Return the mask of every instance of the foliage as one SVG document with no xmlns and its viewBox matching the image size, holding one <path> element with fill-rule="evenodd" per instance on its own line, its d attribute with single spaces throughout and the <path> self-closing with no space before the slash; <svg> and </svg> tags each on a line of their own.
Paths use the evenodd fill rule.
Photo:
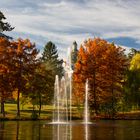
<svg viewBox="0 0 140 140">
<path fill-rule="evenodd" d="M 102 104 L 106 104 L 104 103 L 110 102 L 113 110 L 112 112 L 115 112 L 115 103 L 120 97 L 121 92 L 121 88 L 123 81 L 125 71 L 127 68 L 127 60 L 125 54 L 124 56 L 124 51 L 121 47 L 117 47 L 112 43 L 108 43 L 107 41 L 97 38 L 93 40 L 91 39 L 85 42 L 85 44 L 80 47 L 78 55 L 78 59 L 75 65 L 74 79 L 75 87 L 75 95 L 82 96 L 83 100 L 84 94 L 84 88 L 85 80 L 88 79 L 89 81 L 90 92 L 90 96 L 89 98 L 90 104 L 94 109 L 96 114 L 98 114 L 99 109 L 101 105 Z"/>
<path fill-rule="evenodd" d="M 10 84 L 10 88 L 11 92 L 13 91 L 17 91 L 17 115 L 20 116 L 19 99 L 20 93 L 24 93 L 26 91 L 25 87 L 27 80 L 28 82 L 29 75 L 31 75 L 34 70 L 36 66 L 36 57 L 38 53 L 37 49 L 35 48 L 35 44 L 33 44 L 27 39 L 25 40 L 19 39 L 16 41 L 8 41 L 7 39 L 1 38 L 1 57 L 0 55 L 1 61 L 0 65 L 1 67 L 1 72 L 3 77 L 3 79 L 5 75 L 5 80 L 10 80 L 6 82 L 8 83 L 6 84 Z"/>
<path fill-rule="evenodd" d="M 132 71 L 136 70 L 139 71 L 140 69 L 140 53 L 136 53 L 133 57 L 130 63 L 130 70 Z"/>
<path fill-rule="evenodd" d="M 4 117 L 5 115 L 4 104 L 7 98 L 8 100 L 11 96 L 11 91 L 12 89 L 10 76 L 11 74 L 9 67 L 9 63 L 11 59 L 11 55 L 10 57 L 9 53 L 11 49 L 10 46 L 10 42 L 6 39 L 1 37 L 0 40 L 0 94 L 1 110 L 1 114 L 2 112 Z"/>
<path fill-rule="evenodd" d="M 30 94 L 25 95 L 31 99 L 31 103 L 38 106 L 39 104 L 39 117 L 40 115 L 41 109 L 43 104 L 50 103 L 50 102 L 52 99 L 53 94 L 51 93 L 53 92 L 52 89 L 53 89 L 52 86 L 52 75 L 51 71 L 46 70 L 46 68 L 44 64 L 40 63 L 39 64 L 34 73 L 30 78 L 30 79 L 26 86 L 26 92 L 29 92 Z"/>
<path fill-rule="evenodd" d="M 133 106 L 137 107 L 135 108 L 140 107 L 140 53 L 136 53 L 132 58 L 132 60 L 130 62 L 130 67 L 128 72 L 127 73 L 127 79 L 125 87 L 125 103 L 128 103 L 129 101 L 129 106 L 130 104 L 132 108 Z"/>
<path fill-rule="evenodd" d="M 63 76 L 63 70 L 62 63 L 63 65 L 63 60 L 59 60 L 58 57 L 57 49 L 55 45 L 55 44 L 50 41 L 45 45 L 45 47 L 42 55 L 42 59 L 41 57 L 43 63 L 46 65 L 46 69 L 52 71 L 53 76 L 55 79 L 55 75 L 59 75 L 57 76 L 61 77 Z"/>
</svg>

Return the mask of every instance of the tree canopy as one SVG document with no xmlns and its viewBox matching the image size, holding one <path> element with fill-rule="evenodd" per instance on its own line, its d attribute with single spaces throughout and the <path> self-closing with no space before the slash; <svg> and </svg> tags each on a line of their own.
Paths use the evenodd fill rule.
<svg viewBox="0 0 140 140">
<path fill-rule="evenodd" d="M 90 93 L 90 97 L 91 105 L 95 110 L 96 115 L 101 105 L 109 102 L 112 106 L 113 112 L 115 112 L 114 108 L 115 102 L 120 95 L 121 93 L 121 87 L 126 69 L 127 69 L 127 59 L 124 53 L 124 49 L 121 48 L 116 46 L 112 43 L 108 43 L 107 41 L 97 38 L 93 39 L 90 39 L 86 41 L 84 45 L 81 45 L 78 55 L 78 59 L 75 65 L 74 77 L 75 87 L 76 87 L 75 91 L 78 96 L 80 96 L 79 94 L 84 97 L 84 85 L 87 78 L 89 81 Z M 77 90 L 79 87 L 79 91 Z"/>
</svg>

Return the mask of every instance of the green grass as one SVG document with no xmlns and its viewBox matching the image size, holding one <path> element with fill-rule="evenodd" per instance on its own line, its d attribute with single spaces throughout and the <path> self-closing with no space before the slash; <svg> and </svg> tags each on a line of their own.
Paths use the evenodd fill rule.
<svg viewBox="0 0 140 140">
<path fill-rule="evenodd" d="M 17 105 L 15 104 L 6 103 L 5 106 L 6 117 L 8 120 L 12 120 L 17 118 L 16 115 L 17 117 L 16 111 L 17 113 Z M 31 119 L 32 112 L 33 112 L 32 106 L 31 104 L 27 104 L 22 107 L 21 105 L 20 108 L 20 119 L 22 120 Z M 138 111 L 124 112 L 126 113 L 118 112 L 117 118 L 124 119 L 140 119 L 140 110 L 136 110 Z M 42 107 L 41 114 L 39 119 L 46 119 L 50 120 L 52 118 L 53 110 L 53 106 L 51 105 L 43 105 Z M 82 119 L 83 117 L 83 108 L 81 107 L 82 110 L 80 110 L 78 111 L 77 107 L 73 106 L 72 109 L 73 110 L 72 113 L 72 118 L 75 119 Z M 3 118 L 2 114 L 0 114 L 0 118 Z M 103 118 L 105 118 L 107 117 L 103 115 Z M 38 110 L 38 108 L 35 109 Z M 91 117 L 92 119 L 92 114 Z M 101 114 L 100 117 L 102 116 Z"/>
<path fill-rule="evenodd" d="M 17 115 L 17 105 L 15 104 L 6 103 L 5 106 L 6 117 L 8 120 L 12 120 L 18 118 L 16 117 Z M 21 104 L 20 109 L 20 119 L 31 119 L 31 117 L 33 110 L 33 106 L 30 104 L 25 104 L 23 107 Z M 41 114 L 39 119 L 50 119 L 52 118 L 53 110 L 53 106 L 51 105 L 42 105 L 42 107 Z M 72 110 L 73 118 L 74 119 L 80 119 L 82 115 L 82 113 L 81 115 L 79 111 L 78 113 L 77 107 L 74 107 L 73 105 L 73 112 Z M 0 118 L 3 118 L 2 114 L 0 114 Z M 38 111 L 38 109 L 36 106 L 36 110 Z"/>
<path fill-rule="evenodd" d="M 6 103 L 5 106 L 6 118 L 12 119 L 16 118 L 17 107 L 16 104 L 12 104 Z M 21 118 L 23 118 L 30 119 L 33 111 L 32 110 L 32 105 L 30 104 L 26 104 L 28 105 L 24 105 L 23 108 L 21 105 L 20 110 L 20 114 Z M 43 105 L 42 108 L 40 119 L 49 119 L 52 115 L 52 106 L 47 105 Z M 2 114 L 0 114 L 1 119 L 2 118 Z M 35 109 L 38 110 L 38 108 Z"/>
</svg>

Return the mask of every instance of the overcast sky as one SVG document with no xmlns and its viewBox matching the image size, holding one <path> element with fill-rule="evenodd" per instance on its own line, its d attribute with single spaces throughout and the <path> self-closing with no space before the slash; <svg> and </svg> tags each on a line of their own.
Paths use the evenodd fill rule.
<svg viewBox="0 0 140 140">
<path fill-rule="evenodd" d="M 85 39 L 97 37 L 100 37 L 109 41 L 113 41 L 118 45 L 126 46 L 127 47 L 140 48 L 140 0 L 0 0 L 0 9 L 4 14 L 7 18 L 7 21 L 16 28 L 12 32 L 8 34 L 15 38 L 15 39 L 19 37 L 24 38 L 29 38 L 36 43 L 37 47 L 42 50 L 46 42 L 51 41 L 55 43 L 58 49 L 61 56 L 59 57 L 66 57 L 67 52 L 67 48 L 72 45 L 73 41 L 76 40 L 79 46 Z"/>
</svg>

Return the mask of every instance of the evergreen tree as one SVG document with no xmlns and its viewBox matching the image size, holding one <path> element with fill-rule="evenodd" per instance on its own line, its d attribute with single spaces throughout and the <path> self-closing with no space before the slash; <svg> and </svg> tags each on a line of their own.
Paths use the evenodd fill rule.
<svg viewBox="0 0 140 140">
<path fill-rule="evenodd" d="M 73 43 L 72 53 L 71 51 L 71 58 L 72 68 L 74 71 L 74 66 L 77 60 L 78 53 L 77 44 L 75 40 Z"/>
<path fill-rule="evenodd" d="M 11 40 L 11 37 L 5 35 L 1 32 L 7 31 L 11 31 L 15 28 L 14 27 L 10 27 L 12 26 L 7 22 L 2 21 L 6 19 L 6 18 L 2 12 L 0 10 L 0 36 L 3 37 L 10 38 Z"/>
<path fill-rule="evenodd" d="M 57 76 L 61 77 L 63 76 L 63 68 L 62 63 L 63 65 L 63 60 L 61 60 L 58 58 L 58 54 L 57 49 L 55 45 L 55 44 L 50 41 L 45 45 L 44 51 L 42 55 L 42 62 L 45 63 L 46 67 L 46 69 L 52 71 L 53 78 L 55 78 L 55 75 L 59 75 Z"/>
</svg>

